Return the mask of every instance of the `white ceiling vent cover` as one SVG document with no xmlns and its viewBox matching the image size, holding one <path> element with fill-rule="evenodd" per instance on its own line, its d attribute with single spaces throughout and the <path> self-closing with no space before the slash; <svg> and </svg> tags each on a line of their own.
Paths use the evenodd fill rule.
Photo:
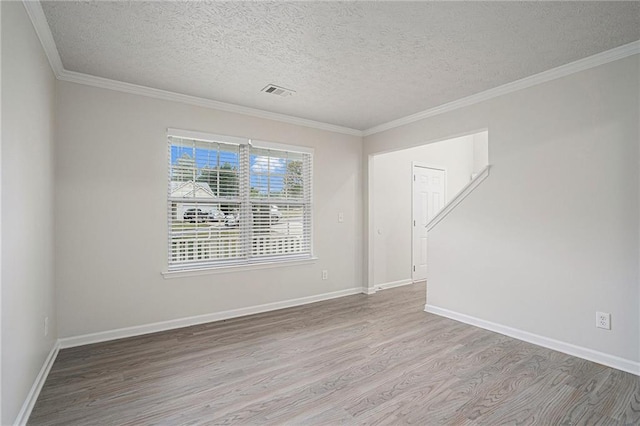
<svg viewBox="0 0 640 426">
<path fill-rule="evenodd" d="M 286 97 L 291 96 L 296 92 L 294 90 L 288 89 L 278 86 L 271 84 L 268 85 L 262 89 L 263 92 L 275 95 L 282 97 Z"/>
</svg>

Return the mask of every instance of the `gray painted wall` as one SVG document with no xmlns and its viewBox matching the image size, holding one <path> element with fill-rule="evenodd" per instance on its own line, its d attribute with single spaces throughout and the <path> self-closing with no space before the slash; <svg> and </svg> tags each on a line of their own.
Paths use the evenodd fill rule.
<svg viewBox="0 0 640 426">
<path fill-rule="evenodd" d="M 364 138 L 364 155 L 412 146 L 483 128 L 489 131 L 490 162 L 493 167 L 489 178 L 429 234 L 429 261 L 427 304 L 634 361 L 640 360 L 639 285 L 639 166 L 639 55 L 625 59 Z M 612 331 L 595 329 L 596 310 L 612 313 Z"/>
<path fill-rule="evenodd" d="M 429 304 L 635 361 L 640 360 L 639 211 L 639 56 L 635 56 L 382 133 L 361 138 L 62 82 L 56 83 L 22 3 L 1 2 L 2 57 L 1 260 L 2 424 L 12 423 L 58 335 L 66 337 L 222 311 L 353 288 L 367 282 L 370 270 L 362 243 L 368 244 L 367 184 L 369 154 L 408 148 L 489 128 L 492 175 L 430 234 Z M 166 269 L 166 220 L 167 126 L 315 147 L 315 263 L 289 267 L 165 280 L 160 273 Z M 595 310 L 611 312 L 613 329 L 605 332 L 594 327 Z M 43 317 L 50 319 L 50 335 L 43 336 Z M 321 280 L 321 270 L 329 269 L 329 280 Z M 338 212 L 344 212 L 344 223 L 338 223 Z"/>
<path fill-rule="evenodd" d="M 56 207 L 56 280 L 59 299 L 59 329 L 61 338 L 229 310 L 360 287 L 362 280 L 361 217 L 361 171 L 362 145 L 360 137 L 344 135 L 230 113 L 58 81 L 57 94 Z M 314 253 L 319 259 L 313 264 L 170 279 L 164 279 L 160 273 L 167 270 L 167 232 L 166 203 L 168 162 L 166 131 L 169 127 L 314 147 Z M 329 280 L 321 280 L 323 268 L 329 271 Z M 338 212 L 344 212 L 344 223 L 338 223 Z"/>
<path fill-rule="evenodd" d="M 446 202 L 448 202 L 470 181 L 475 165 L 474 151 L 478 151 L 478 167 L 483 168 L 487 164 L 480 166 L 480 161 L 486 161 L 486 143 L 482 154 L 482 142 L 476 143 L 475 139 L 483 139 L 469 135 L 454 139 L 374 156 L 372 173 L 374 195 L 373 199 L 374 241 L 374 284 L 378 285 L 411 279 L 412 255 L 412 162 L 445 168 L 447 173 L 446 182 Z"/>
<path fill-rule="evenodd" d="M 2 95 L 2 155 L 1 159 L 2 233 L 2 404 L 1 424 L 12 424 L 56 339 L 56 310 L 53 273 L 53 171 L 54 99 L 55 79 L 22 2 L 1 2 L 2 16 L 2 71 L 1 75 Z M 49 316 L 49 335 L 44 337 L 44 319 Z"/>
</svg>

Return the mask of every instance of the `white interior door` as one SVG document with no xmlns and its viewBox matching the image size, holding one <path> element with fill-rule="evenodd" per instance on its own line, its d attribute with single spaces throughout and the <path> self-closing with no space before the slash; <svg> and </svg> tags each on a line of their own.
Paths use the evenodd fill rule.
<svg viewBox="0 0 640 426">
<path fill-rule="evenodd" d="M 413 215 L 412 259 L 413 257 L 412 277 L 413 281 L 418 281 L 426 279 L 427 269 L 427 231 L 426 226 L 431 219 L 444 207 L 445 201 L 445 187 L 446 171 L 442 169 L 413 165 Z"/>
</svg>

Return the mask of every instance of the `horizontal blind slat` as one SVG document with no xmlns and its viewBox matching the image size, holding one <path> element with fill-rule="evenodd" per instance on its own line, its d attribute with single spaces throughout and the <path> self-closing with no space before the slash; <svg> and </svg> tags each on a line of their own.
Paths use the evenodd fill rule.
<svg viewBox="0 0 640 426">
<path fill-rule="evenodd" d="M 169 137 L 169 184 L 168 205 L 169 227 L 169 270 L 182 270 L 265 261 L 274 261 L 311 256 L 312 213 L 311 208 L 312 180 L 312 154 L 225 144 L 221 140 L 208 141 Z"/>
</svg>

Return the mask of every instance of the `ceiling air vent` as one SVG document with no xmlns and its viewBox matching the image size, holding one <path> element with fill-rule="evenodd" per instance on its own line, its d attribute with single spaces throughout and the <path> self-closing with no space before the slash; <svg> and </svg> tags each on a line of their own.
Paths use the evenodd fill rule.
<svg viewBox="0 0 640 426">
<path fill-rule="evenodd" d="M 278 86 L 271 84 L 268 85 L 262 89 L 263 92 L 275 95 L 282 97 L 287 97 L 292 95 L 296 92 L 294 90 L 288 89 Z"/>
</svg>

